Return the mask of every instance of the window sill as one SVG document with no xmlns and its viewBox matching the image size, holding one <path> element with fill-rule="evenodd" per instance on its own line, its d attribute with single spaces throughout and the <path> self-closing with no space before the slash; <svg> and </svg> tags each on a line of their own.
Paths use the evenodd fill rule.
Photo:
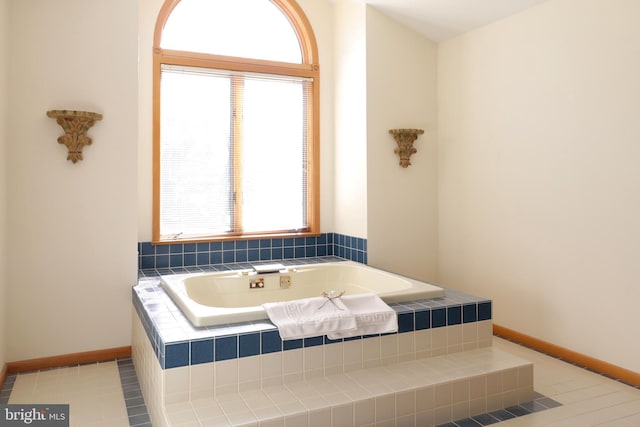
<svg viewBox="0 0 640 427">
<path fill-rule="evenodd" d="M 242 240 L 252 240 L 275 239 L 295 238 L 316 237 L 321 235 L 321 232 L 309 231 L 302 232 L 298 232 L 286 233 L 288 232 L 276 233 L 250 234 L 233 234 L 218 236 L 190 236 L 171 238 L 173 237 L 162 237 L 158 239 L 153 239 L 151 243 L 155 245 L 176 244 L 207 243 L 210 242 L 220 242 Z"/>
</svg>

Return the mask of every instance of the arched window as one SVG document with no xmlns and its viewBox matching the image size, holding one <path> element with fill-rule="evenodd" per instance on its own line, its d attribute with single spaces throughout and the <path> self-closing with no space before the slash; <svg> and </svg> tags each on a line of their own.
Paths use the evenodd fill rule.
<svg viewBox="0 0 640 427">
<path fill-rule="evenodd" d="M 318 145 L 319 71 L 315 39 L 308 21 L 294 0 L 167 0 L 161 9 L 156 25 L 154 44 L 154 179 L 153 240 L 157 242 L 186 241 L 264 236 L 308 235 L 319 233 L 319 149 Z"/>
</svg>

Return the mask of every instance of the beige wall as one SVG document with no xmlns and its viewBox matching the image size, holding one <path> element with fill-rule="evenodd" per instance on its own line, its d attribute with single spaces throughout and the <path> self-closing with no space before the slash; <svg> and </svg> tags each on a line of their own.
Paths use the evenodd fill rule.
<svg viewBox="0 0 640 427">
<path fill-rule="evenodd" d="M 528 11 L 441 44 L 438 51 L 439 127 L 439 280 L 446 285 L 493 298 L 495 323 L 640 373 L 640 311 L 636 305 L 640 298 L 640 192 L 637 187 L 640 180 L 640 28 L 636 20 L 640 13 L 640 2 L 633 0 L 552 0 Z"/>
<path fill-rule="evenodd" d="M 129 0 L 36 0 L 24 1 L 11 1 L 10 17 L 11 46 L 9 75 L 11 107 L 7 115 L 10 124 L 7 157 L 8 165 L 9 265 L 7 360 L 12 361 L 129 345 L 131 324 L 130 312 L 131 286 L 135 284 L 137 275 L 136 242 L 137 32 L 137 4 Z M 101 112 L 105 117 L 88 132 L 94 143 L 84 149 L 84 160 L 74 164 L 66 160 L 66 148 L 55 141 L 63 131 L 45 112 L 52 109 L 74 109 Z"/>
<path fill-rule="evenodd" d="M 367 238 L 367 164 L 366 160 L 367 144 L 367 117 L 366 102 L 367 98 L 366 41 L 366 6 L 351 0 L 337 0 L 335 7 L 335 35 L 334 42 L 335 74 L 335 145 L 334 170 L 335 224 L 333 231 L 339 233 L 363 238 Z"/>
<path fill-rule="evenodd" d="M 437 219 L 437 133 L 436 44 L 392 20 L 375 9 L 367 6 L 366 33 L 367 88 L 366 92 L 367 178 L 367 231 L 369 264 L 378 267 L 425 280 L 436 281 Z M 411 157 L 411 165 L 407 168 L 400 167 L 398 154 L 393 153 L 397 143 L 387 131 L 399 128 L 420 128 L 426 131 L 414 144 L 418 152 Z"/>
<path fill-rule="evenodd" d="M 310 21 L 317 40 L 321 70 L 320 101 L 321 106 L 320 117 L 320 146 L 321 176 L 320 180 L 321 204 L 321 230 L 325 232 L 334 231 L 333 159 L 334 121 L 333 14 L 333 5 L 325 0 L 297 0 Z M 139 95 L 138 162 L 138 241 L 151 241 L 152 235 L 152 52 L 154 28 L 157 17 L 164 0 L 139 0 L 139 65 L 138 70 L 139 86 L 138 91 Z"/>
<path fill-rule="evenodd" d="M 7 162 L 6 159 L 8 92 L 8 57 L 9 35 L 8 31 L 9 21 L 9 0 L 0 0 L 0 371 L 6 362 L 6 348 L 7 344 L 6 331 L 6 317 L 7 297 L 6 293 L 7 279 L 6 261 L 7 237 L 7 222 L 6 179 Z"/>
</svg>

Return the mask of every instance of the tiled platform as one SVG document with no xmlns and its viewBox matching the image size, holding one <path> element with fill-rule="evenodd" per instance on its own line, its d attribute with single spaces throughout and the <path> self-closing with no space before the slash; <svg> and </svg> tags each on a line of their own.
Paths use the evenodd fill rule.
<svg viewBox="0 0 640 427">
<path fill-rule="evenodd" d="M 494 336 L 493 347 L 500 349 L 534 362 L 534 380 L 536 393 L 534 402 L 509 408 L 505 411 L 493 412 L 460 420 L 454 423 L 444 424 L 450 427 L 489 425 L 503 427 L 574 427 L 578 426 L 619 427 L 640 427 L 640 390 L 622 383 L 510 342 Z M 74 404 L 77 410 L 84 411 L 103 402 L 103 395 L 95 390 L 90 377 L 86 377 L 85 387 L 75 388 L 75 392 L 82 392 L 87 398 Z M 19 391 L 26 383 L 18 382 L 16 378 L 26 374 L 10 375 L 0 391 L 0 403 L 7 403 L 13 390 Z M 120 425 L 106 418 L 101 424 L 93 424 L 112 427 Z M 45 391 L 52 388 L 44 378 L 40 382 Z M 38 397 L 40 388 L 36 386 L 31 392 L 34 397 Z M 72 426 L 80 425 L 84 427 L 88 425 L 76 423 L 72 416 Z M 59 382 L 56 386 L 61 393 L 65 392 Z M 60 369 L 70 369 L 77 370 L 77 367 Z M 133 421 L 132 426 L 140 424 Z M 79 376 L 85 377 L 84 371 Z"/>
<path fill-rule="evenodd" d="M 133 357 L 149 407 L 151 419 L 158 425 L 200 425 L 204 420 L 196 408 L 206 407 L 206 425 L 310 425 L 382 425 L 402 420 L 400 425 L 433 425 L 519 404 L 533 400 L 533 376 L 531 363 L 491 348 L 491 301 L 461 292 L 447 289 L 445 297 L 390 304 L 398 314 L 399 333 L 333 341 L 324 336 L 281 342 L 276 328 L 268 320 L 204 328 L 194 328 L 159 286 L 158 272 L 145 271 L 133 292 L 134 318 Z M 335 257 L 285 261 L 289 263 L 336 262 Z M 257 395 L 270 396 L 266 399 L 254 399 Z M 232 269 L 232 264 L 214 268 Z M 248 267 L 238 263 L 239 270 Z"/>
</svg>

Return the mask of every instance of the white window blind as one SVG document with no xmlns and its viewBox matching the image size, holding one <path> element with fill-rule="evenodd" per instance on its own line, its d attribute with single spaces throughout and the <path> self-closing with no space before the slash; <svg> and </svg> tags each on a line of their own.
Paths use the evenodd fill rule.
<svg viewBox="0 0 640 427">
<path fill-rule="evenodd" d="M 164 237 L 178 236 L 182 238 L 227 234 L 303 230 L 307 228 L 307 100 L 313 81 L 305 78 L 252 73 L 242 73 L 183 66 L 163 65 L 161 69 L 160 116 L 160 234 Z"/>
</svg>

